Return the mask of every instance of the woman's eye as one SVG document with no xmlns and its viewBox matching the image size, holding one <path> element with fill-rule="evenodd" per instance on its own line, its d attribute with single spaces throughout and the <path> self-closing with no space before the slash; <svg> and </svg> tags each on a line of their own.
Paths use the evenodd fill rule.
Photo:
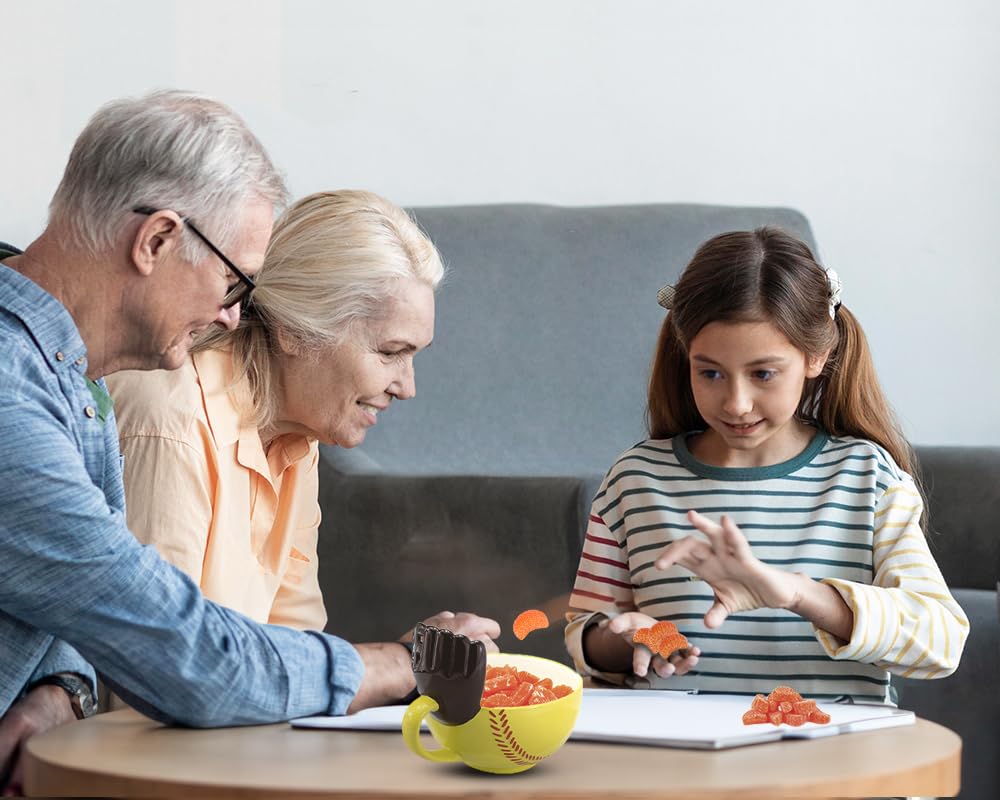
<svg viewBox="0 0 1000 800">
<path fill-rule="evenodd" d="M 704 369 L 699 371 L 700 376 L 708 380 L 715 380 L 721 377 L 720 371 L 708 369 Z"/>
<path fill-rule="evenodd" d="M 773 379 L 776 374 L 774 370 L 758 370 L 753 373 L 753 377 L 763 382 L 767 382 Z"/>
</svg>

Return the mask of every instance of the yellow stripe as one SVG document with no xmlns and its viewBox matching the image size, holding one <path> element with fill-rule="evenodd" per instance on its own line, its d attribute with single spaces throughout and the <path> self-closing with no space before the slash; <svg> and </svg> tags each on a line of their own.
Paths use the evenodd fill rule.
<svg viewBox="0 0 1000 800">
<path fill-rule="evenodd" d="M 873 552 L 896 544 L 905 539 L 910 538 L 920 542 L 926 542 L 922 535 L 903 533 L 891 539 L 880 538 L 878 542 L 873 545 Z M 927 553 L 926 548 L 922 552 Z"/>
<path fill-rule="evenodd" d="M 886 490 L 882 496 L 884 498 L 892 495 L 901 494 L 914 498 L 918 501 L 922 502 L 920 495 L 916 492 L 904 486 L 896 486 Z"/>
<path fill-rule="evenodd" d="M 909 512 L 922 511 L 924 506 L 920 503 L 910 506 L 891 505 L 881 510 L 874 513 L 874 518 L 878 518 L 894 511 Z"/>
<path fill-rule="evenodd" d="M 859 654 L 858 661 L 866 663 L 870 660 L 872 655 L 882 642 L 884 637 L 887 614 L 883 605 L 883 601 L 882 592 L 875 592 L 872 597 L 879 603 L 880 619 L 879 630 L 877 639 L 863 656 Z"/>
</svg>

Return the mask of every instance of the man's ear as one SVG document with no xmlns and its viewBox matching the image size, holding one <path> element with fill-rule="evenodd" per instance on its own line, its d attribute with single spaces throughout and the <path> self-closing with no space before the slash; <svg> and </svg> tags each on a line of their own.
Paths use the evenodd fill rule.
<svg viewBox="0 0 1000 800">
<path fill-rule="evenodd" d="M 140 273 L 147 276 L 169 255 L 179 249 L 184 231 L 184 222 L 175 212 L 168 210 L 160 210 L 145 218 L 136 231 L 132 243 L 131 253 L 133 264 Z"/>
<path fill-rule="evenodd" d="M 806 378 L 810 379 L 818 377 L 821 374 L 830 355 L 830 349 L 814 356 L 807 357 L 806 372 Z"/>
</svg>

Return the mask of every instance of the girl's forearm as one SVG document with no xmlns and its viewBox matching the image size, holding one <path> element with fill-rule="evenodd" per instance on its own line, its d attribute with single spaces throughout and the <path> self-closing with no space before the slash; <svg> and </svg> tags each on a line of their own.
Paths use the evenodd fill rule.
<svg viewBox="0 0 1000 800">
<path fill-rule="evenodd" d="M 795 573 L 796 584 L 795 599 L 789 609 L 818 627 L 845 642 L 851 641 L 854 624 L 854 613 L 837 590 L 825 583 L 814 580 L 801 573 Z"/>
</svg>

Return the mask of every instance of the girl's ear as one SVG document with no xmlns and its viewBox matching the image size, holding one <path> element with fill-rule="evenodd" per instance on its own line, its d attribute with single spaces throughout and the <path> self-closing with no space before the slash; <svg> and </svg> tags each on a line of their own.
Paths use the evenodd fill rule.
<svg viewBox="0 0 1000 800">
<path fill-rule="evenodd" d="M 830 355 L 830 349 L 818 354 L 807 358 L 806 371 L 806 378 L 810 379 L 818 377 L 821 374 Z"/>
</svg>

